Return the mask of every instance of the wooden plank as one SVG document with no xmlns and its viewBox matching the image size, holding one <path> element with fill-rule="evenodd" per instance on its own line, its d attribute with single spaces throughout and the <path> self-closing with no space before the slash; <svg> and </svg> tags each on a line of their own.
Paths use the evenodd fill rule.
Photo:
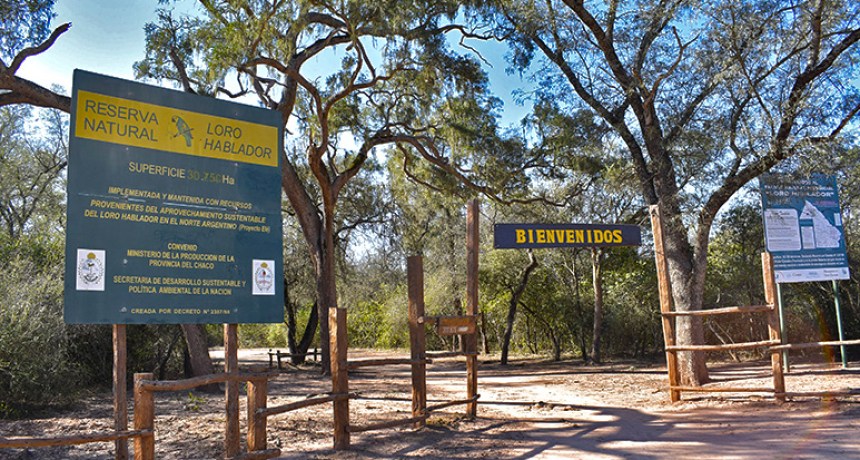
<svg viewBox="0 0 860 460">
<path fill-rule="evenodd" d="M 665 259 L 662 216 L 659 205 L 653 205 L 649 207 L 651 218 L 655 250 L 655 260 L 657 268 L 658 287 L 662 317 L 662 326 L 666 350 L 667 370 L 670 387 L 677 387 L 679 382 L 677 354 L 669 348 L 676 346 L 674 319 L 665 315 L 673 311 L 671 293 L 671 288 L 668 267 Z M 670 390 L 670 401 L 675 402 L 680 401 L 680 390 Z"/>
<path fill-rule="evenodd" d="M 154 431 L 154 395 L 152 391 L 141 388 L 140 382 L 148 380 L 153 380 L 154 376 L 152 373 L 139 373 L 134 375 L 134 429 L 138 431 Z M 155 440 L 154 436 L 135 437 L 134 446 L 134 460 L 154 460 L 154 452 Z"/>
<path fill-rule="evenodd" d="M 684 316 L 704 316 L 739 313 L 746 313 L 767 312 L 775 310 L 773 305 L 753 305 L 751 306 L 736 306 L 701 310 L 697 311 L 674 311 L 662 313 L 660 315 L 673 317 Z"/>
<path fill-rule="evenodd" d="M 425 310 L 424 295 L 423 258 L 418 255 L 407 258 L 408 311 L 410 334 L 410 346 L 412 389 L 412 405 L 411 410 L 413 418 L 420 417 L 425 413 L 427 396 L 426 379 L 426 333 L 424 325 L 419 320 L 424 317 Z M 414 428 L 420 428 L 426 425 L 426 420 L 422 419 L 414 424 Z"/>
<path fill-rule="evenodd" d="M 382 366 L 391 365 L 412 365 L 425 363 L 425 360 L 417 360 L 406 358 L 401 359 L 395 358 L 389 359 L 372 359 L 348 361 L 347 366 L 349 370 L 364 367 Z"/>
<path fill-rule="evenodd" d="M 127 374 L 127 332 L 126 325 L 122 324 L 115 324 L 112 326 L 113 348 L 114 352 L 113 361 L 113 381 L 114 403 L 114 429 L 118 432 L 125 432 L 128 428 Z M 128 437 L 123 438 L 117 438 L 115 441 L 115 460 L 128 460 L 129 456 L 128 445 Z"/>
<path fill-rule="evenodd" d="M 240 454 L 239 398 L 239 388 L 237 382 L 229 381 L 226 385 L 225 395 L 226 403 L 225 444 L 226 456 L 231 457 Z M 238 339 L 237 324 L 224 324 L 225 373 L 232 374 L 238 373 Z"/>
<path fill-rule="evenodd" d="M 175 391 L 189 389 L 214 383 L 233 382 L 245 382 L 261 380 L 265 380 L 276 376 L 278 373 L 268 372 L 263 373 L 241 373 L 233 374 L 221 373 L 208 375 L 186 379 L 171 381 L 163 381 L 145 380 L 140 382 L 141 387 L 150 391 Z"/>
<path fill-rule="evenodd" d="M 458 316 L 454 317 L 438 317 L 437 330 L 440 335 L 456 335 L 475 334 L 477 329 L 477 318 L 474 316 Z"/>
<path fill-rule="evenodd" d="M 688 392 L 744 392 L 749 393 L 753 392 L 758 393 L 774 393 L 774 388 L 759 387 L 755 388 L 751 387 L 719 387 L 697 386 L 674 386 L 669 389 Z"/>
<path fill-rule="evenodd" d="M 832 341 L 816 342 L 804 343 L 786 344 L 782 344 L 770 347 L 775 350 L 786 350 L 799 349 L 818 348 L 840 346 L 845 346 L 860 345 L 860 340 L 848 340 L 846 341 Z"/>
<path fill-rule="evenodd" d="M 740 349 L 748 349 L 760 347 L 769 347 L 781 343 L 777 340 L 766 340 L 768 341 L 750 342 L 745 342 L 729 344 L 711 345 L 685 345 L 666 347 L 667 350 L 676 351 L 722 351 Z"/>
<path fill-rule="evenodd" d="M 474 403 L 478 401 L 481 395 L 477 395 L 473 398 L 462 400 L 454 400 L 429 406 L 426 409 L 427 412 L 430 412 L 453 406 Z"/>
<path fill-rule="evenodd" d="M 467 297 L 466 314 L 475 316 L 479 313 L 478 294 L 479 278 L 479 224 L 480 208 L 478 199 L 471 199 L 467 205 L 467 277 L 466 281 L 467 289 Z M 477 332 L 463 335 L 464 352 L 471 354 L 466 357 L 467 377 L 467 399 L 476 398 L 478 387 Z M 477 402 L 466 405 L 466 416 L 473 418 L 477 416 Z"/>
<path fill-rule="evenodd" d="M 76 435 L 72 435 L 49 437 L 20 437 L 6 438 L 0 437 L 0 448 L 20 448 L 43 447 L 64 446 L 86 444 L 90 443 L 115 441 L 121 439 L 125 439 L 152 436 L 154 432 L 153 430 L 126 430 L 122 431 L 95 432 Z"/>
<path fill-rule="evenodd" d="M 469 356 L 477 356 L 477 351 L 469 353 L 460 351 L 453 352 L 426 352 L 426 358 L 441 358 L 448 357 Z"/>
<path fill-rule="evenodd" d="M 425 414 L 423 416 L 395 420 L 360 426 L 349 426 L 349 432 L 352 433 L 365 432 L 385 429 L 408 424 L 414 424 L 426 419 L 429 415 Z"/>
<path fill-rule="evenodd" d="M 278 406 L 269 407 L 257 410 L 259 414 L 268 417 L 285 413 L 311 406 L 323 404 L 343 399 L 349 399 L 351 395 L 345 394 L 339 395 L 335 394 L 331 395 L 303 400 Z"/>
<path fill-rule="evenodd" d="M 347 310 L 342 308 L 329 308 L 329 315 L 330 345 L 332 377 L 332 393 L 339 394 L 349 394 L 347 351 L 348 344 L 347 339 Z M 349 448 L 350 444 L 349 417 L 349 398 L 333 401 L 334 450 L 344 450 Z"/>
</svg>

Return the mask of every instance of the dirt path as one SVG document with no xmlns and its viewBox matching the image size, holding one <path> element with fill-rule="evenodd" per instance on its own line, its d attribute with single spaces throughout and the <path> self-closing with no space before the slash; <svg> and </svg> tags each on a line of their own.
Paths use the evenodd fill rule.
<svg viewBox="0 0 860 460">
<path fill-rule="evenodd" d="M 312 407 L 270 418 L 268 426 L 269 447 L 280 447 L 284 459 L 378 460 L 415 458 L 430 459 L 752 459 L 860 459 L 860 402 L 855 398 L 797 401 L 779 405 L 763 394 L 683 394 L 684 402 L 668 404 L 665 369 L 658 366 L 641 366 L 631 363 L 600 366 L 529 361 L 503 367 L 495 363 L 483 363 L 479 373 L 480 406 L 478 420 L 463 420 L 460 406 L 432 416 L 423 430 L 404 428 L 352 435 L 352 450 L 337 453 L 331 450 L 331 409 L 329 405 Z M 158 394 L 156 402 L 157 459 L 219 458 L 223 456 L 224 396 L 179 392 Z M 350 374 L 350 390 L 359 397 L 350 402 L 352 424 L 364 424 L 410 416 L 409 368 L 399 366 L 387 368 L 364 368 Z M 0 421 L 0 436 L 33 436 L 109 429 L 111 415 L 111 395 L 91 399 L 84 408 L 41 420 Z M 814 363 L 795 366 L 786 383 L 790 391 L 860 389 L 860 371 L 855 368 L 845 371 Z M 270 383 L 269 407 L 328 392 L 331 384 L 313 368 L 289 369 Z M 428 365 L 428 396 L 430 403 L 465 398 L 465 365 L 452 360 Z M 0 450 L 0 459 L 113 459 L 112 443 L 100 443 L 74 447 Z M 743 377 L 732 386 L 768 387 L 770 376 L 765 366 L 714 366 L 712 373 L 716 380 Z M 265 350 L 242 350 L 240 360 L 243 366 L 267 361 Z M 351 351 L 351 358 L 379 356 L 391 354 Z"/>
</svg>

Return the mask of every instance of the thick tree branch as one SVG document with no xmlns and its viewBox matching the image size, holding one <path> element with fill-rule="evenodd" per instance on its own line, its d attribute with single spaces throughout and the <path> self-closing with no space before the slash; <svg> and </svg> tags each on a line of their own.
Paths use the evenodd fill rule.
<svg viewBox="0 0 860 460">
<path fill-rule="evenodd" d="M 19 52 L 14 58 L 8 69 L 13 74 L 15 74 L 25 60 L 30 57 L 40 54 L 48 49 L 53 45 L 57 38 L 71 28 L 71 23 L 66 23 L 55 28 L 50 37 L 37 46 L 26 48 Z"/>
</svg>

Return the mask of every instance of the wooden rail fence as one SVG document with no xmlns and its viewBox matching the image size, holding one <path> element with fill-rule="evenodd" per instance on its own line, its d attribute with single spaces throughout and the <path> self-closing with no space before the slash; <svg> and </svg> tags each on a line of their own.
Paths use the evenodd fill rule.
<svg viewBox="0 0 860 460">
<path fill-rule="evenodd" d="M 777 288 L 775 280 L 772 255 L 766 252 L 761 254 L 765 305 L 738 306 L 692 311 L 674 311 L 668 267 L 664 249 L 662 214 L 658 205 L 652 205 L 650 209 L 654 240 L 660 303 L 666 356 L 670 398 L 673 403 L 679 401 L 681 392 L 739 392 L 772 393 L 777 401 L 785 401 L 786 397 L 814 396 L 827 397 L 839 395 L 859 395 L 860 391 L 856 391 L 786 392 L 784 371 L 781 353 L 788 350 L 835 346 L 860 345 L 860 340 L 787 344 L 782 343 L 777 306 Z M 764 388 L 712 386 L 686 386 L 679 383 L 678 352 L 703 351 L 723 351 L 755 348 L 767 348 L 771 355 L 773 388 Z M 707 317 L 739 313 L 763 313 L 767 315 L 768 333 L 768 340 L 716 345 L 677 345 L 675 318 Z"/>
</svg>

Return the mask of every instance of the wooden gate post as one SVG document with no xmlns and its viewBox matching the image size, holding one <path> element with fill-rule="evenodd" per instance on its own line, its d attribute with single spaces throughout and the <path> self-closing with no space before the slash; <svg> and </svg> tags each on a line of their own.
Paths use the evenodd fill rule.
<svg viewBox="0 0 860 460">
<path fill-rule="evenodd" d="M 675 402 L 680 401 L 680 391 L 675 389 L 679 384 L 677 357 L 677 353 L 668 348 L 676 345 L 674 319 L 665 313 L 672 313 L 672 306 L 671 287 L 667 263 L 665 258 L 663 233 L 662 214 L 658 205 L 651 205 L 650 211 L 655 250 L 655 257 L 657 272 L 662 323 L 666 353 L 667 367 L 670 390 L 670 401 Z"/>
<path fill-rule="evenodd" d="M 239 399 L 239 395 L 238 382 L 227 381 L 225 393 L 226 405 L 225 448 L 227 457 L 237 456 L 240 451 Z M 238 324 L 224 324 L 224 364 L 226 373 L 238 373 Z"/>
<path fill-rule="evenodd" d="M 268 379 L 260 379 L 248 381 L 247 400 L 247 418 L 248 422 L 247 445 L 247 450 L 250 452 L 266 450 L 267 444 L 266 430 L 267 428 L 267 417 L 257 415 L 257 410 L 267 408 L 267 389 Z M 251 372 L 260 373 L 267 372 L 269 368 L 255 368 Z"/>
<path fill-rule="evenodd" d="M 128 429 L 127 373 L 127 330 L 125 324 L 114 324 L 112 333 L 114 354 L 113 365 L 114 416 L 114 429 L 117 431 L 124 431 Z M 128 460 L 129 456 L 128 447 L 128 438 L 124 438 L 115 440 L 115 460 Z"/>
<path fill-rule="evenodd" d="M 476 317 L 479 311 L 478 304 L 479 237 L 479 203 L 478 199 L 471 199 L 467 205 L 467 299 L 466 314 Z M 467 399 L 476 399 L 478 384 L 477 380 L 478 370 L 477 347 L 477 326 L 472 333 L 464 335 L 464 350 L 467 354 L 466 358 L 467 370 Z M 466 408 L 467 417 L 476 418 L 477 410 L 477 400 L 468 404 Z"/>
<path fill-rule="evenodd" d="M 134 438 L 134 460 L 154 460 L 154 455 L 155 442 L 154 435 L 154 394 L 152 390 L 142 389 L 142 381 L 153 380 L 155 374 L 149 373 L 136 373 L 134 376 L 134 426 L 135 430 L 153 430 L 152 435 L 140 436 Z"/>
<path fill-rule="evenodd" d="M 411 363 L 412 375 L 412 418 L 421 417 L 426 409 L 426 349 L 425 324 L 419 321 L 424 315 L 425 310 L 424 297 L 423 258 L 419 256 L 407 257 L 408 303 L 410 334 Z M 414 424 L 415 429 L 426 426 L 426 418 Z"/>
<path fill-rule="evenodd" d="M 781 341 L 781 331 L 777 303 L 777 289 L 773 265 L 773 257 L 771 253 L 765 252 L 761 254 L 762 263 L 763 281 L 765 296 L 765 301 L 767 305 L 771 306 L 771 310 L 767 312 L 767 316 L 769 336 L 769 340 Z M 775 397 L 779 402 L 785 402 L 785 387 L 782 355 L 781 351 L 771 348 L 771 356 Z"/>
<path fill-rule="evenodd" d="M 347 310 L 342 308 L 329 308 L 330 351 L 331 370 L 334 396 L 348 395 L 349 391 L 348 376 L 347 348 L 348 344 L 347 337 Z M 349 449 L 350 444 L 349 421 L 349 400 L 347 396 L 333 400 L 334 442 L 334 449 L 339 450 Z"/>
</svg>

